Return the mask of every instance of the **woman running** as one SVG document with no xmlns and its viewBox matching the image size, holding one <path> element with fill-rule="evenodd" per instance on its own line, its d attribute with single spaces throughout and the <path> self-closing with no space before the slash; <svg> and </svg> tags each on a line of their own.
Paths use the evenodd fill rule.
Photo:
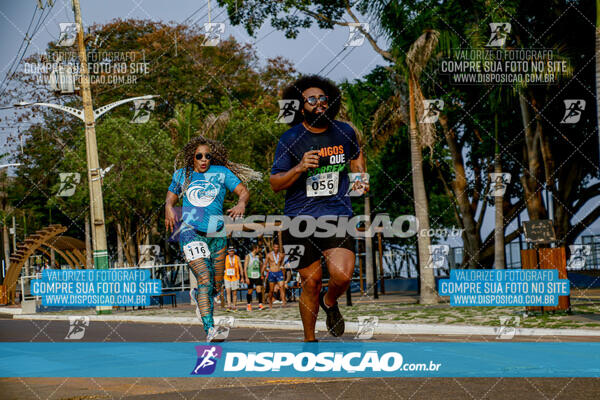
<svg viewBox="0 0 600 400">
<path fill-rule="evenodd" d="M 190 290 L 190 295 L 196 304 L 196 313 L 202 322 L 209 342 L 213 340 L 218 333 L 214 326 L 213 313 L 213 293 L 220 293 L 223 282 L 225 260 L 226 238 L 222 216 L 224 199 L 227 191 L 233 192 L 238 198 L 238 203 L 226 211 L 231 218 L 243 217 L 250 194 L 242 181 L 260 180 L 261 175 L 246 166 L 230 162 L 227 151 L 220 142 L 197 136 L 189 141 L 176 159 L 175 166 L 183 164 L 182 168 L 176 169 L 166 195 L 165 224 L 168 231 L 174 230 L 178 219 L 174 209 L 179 197 L 183 197 L 182 212 L 182 220 L 177 232 L 181 250 L 189 266 L 197 281 L 197 287 Z"/>
</svg>

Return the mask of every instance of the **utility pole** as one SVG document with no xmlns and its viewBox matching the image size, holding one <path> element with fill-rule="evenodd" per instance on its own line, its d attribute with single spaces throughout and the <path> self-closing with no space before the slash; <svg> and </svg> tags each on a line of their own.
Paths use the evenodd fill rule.
<svg viewBox="0 0 600 400">
<path fill-rule="evenodd" d="M 7 176 L 6 172 L 1 166 L 0 168 L 1 187 L 0 194 L 0 205 L 2 213 L 3 224 L 2 231 L 2 235 L 4 255 L 4 263 L 5 271 L 7 271 L 10 266 L 10 242 L 9 235 L 8 224 L 6 216 L 7 210 L 7 194 L 6 190 L 7 186 Z M 4 278 L 4 274 L 2 277 Z"/>
<path fill-rule="evenodd" d="M 91 219 L 91 227 L 93 231 L 93 241 L 92 245 L 93 251 L 93 261 L 95 269 L 108 269 L 108 257 L 102 192 L 101 188 L 100 169 L 98 157 L 96 136 L 95 129 L 95 118 L 92 101 L 86 51 L 84 43 L 84 29 L 81 16 L 80 4 L 80 0 L 72 0 L 75 21 L 78 25 L 79 29 L 77 40 L 80 66 L 80 84 L 83 103 L 83 113 L 85 125 L 86 148 L 88 172 L 88 178 L 90 199 Z M 111 307 L 97 307 L 97 314 L 110 313 Z"/>
</svg>

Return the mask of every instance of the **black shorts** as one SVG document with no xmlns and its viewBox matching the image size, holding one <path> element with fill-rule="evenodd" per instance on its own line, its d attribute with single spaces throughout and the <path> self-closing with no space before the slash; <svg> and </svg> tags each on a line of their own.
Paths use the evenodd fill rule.
<svg viewBox="0 0 600 400">
<path fill-rule="evenodd" d="M 311 264 L 321 259 L 323 251 L 334 248 L 346 248 L 354 253 L 355 249 L 355 239 L 349 235 L 342 237 L 325 237 L 327 238 L 315 237 L 313 233 L 307 237 L 298 238 L 291 236 L 288 229 L 282 232 L 282 241 L 289 268 L 293 270 L 297 270 L 307 267 Z"/>
<path fill-rule="evenodd" d="M 261 278 L 254 278 L 256 279 L 249 278 L 248 290 L 249 289 L 253 289 L 258 286 L 263 286 L 263 282 Z"/>
</svg>

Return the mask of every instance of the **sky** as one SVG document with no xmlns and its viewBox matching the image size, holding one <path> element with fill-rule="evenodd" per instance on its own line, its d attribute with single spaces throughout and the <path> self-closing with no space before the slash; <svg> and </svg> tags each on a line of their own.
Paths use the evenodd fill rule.
<svg viewBox="0 0 600 400">
<path fill-rule="evenodd" d="M 255 47 L 259 57 L 263 59 L 282 56 L 292 61 L 298 71 L 305 73 L 317 73 L 343 49 L 348 36 L 348 27 L 339 26 L 331 30 L 322 30 L 315 26 L 309 29 L 302 29 L 297 39 L 286 39 L 282 32 L 275 31 L 268 21 L 253 38 L 248 35 L 242 26 L 234 26 L 228 23 L 226 10 L 216 7 L 214 0 L 211 2 L 212 22 L 226 22 L 225 36 L 233 35 L 239 42 L 246 43 L 258 42 Z M 82 19 L 85 26 L 89 26 L 95 23 L 106 23 L 116 18 L 125 19 L 129 18 L 168 22 L 182 22 L 200 8 L 204 6 L 189 22 L 200 23 L 208 22 L 206 0 L 174 0 L 167 2 L 160 0 L 81 0 Z M 0 55 L 0 78 L 3 78 L 18 49 L 33 13 L 38 0 L 0 0 L 0 32 L 2 39 L 2 51 Z M 328 77 L 338 82 L 345 79 L 352 80 L 362 77 L 376 66 L 385 63 L 382 57 L 373 50 L 366 41 L 362 46 L 355 48 L 349 55 L 341 54 L 338 60 L 345 57 L 343 61 L 329 73 L 335 62 L 331 63 L 325 70 Z M 43 27 L 32 40 L 28 54 L 44 51 L 48 41 L 57 39 L 61 22 L 74 22 L 70 0 L 55 0 L 55 4 Z M 385 39 L 380 39 L 379 44 L 385 47 Z"/>
<path fill-rule="evenodd" d="M 379 54 L 366 42 L 361 46 L 348 48 L 341 53 L 349 36 L 348 27 L 338 26 L 331 30 L 321 30 L 316 25 L 308 29 L 302 29 L 296 39 L 287 39 L 282 32 L 275 30 L 268 20 L 254 37 L 250 37 L 242 26 L 234 26 L 229 23 L 224 9 L 216 7 L 216 0 L 211 0 L 211 22 L 225 22 L 225 37 L 232 36 L 240 43 L 252 43 L 261 64 L 269 58 L 280 56 L 290 60 L 299 73 L 319 73 L 339 82 L 346 80 L 351 81 L 362 77 L 371 71 L 375 66 L 387 64 Z M 162 0 L 80 0 L 83 23 L 85 27 L 95 24 L 102 24 L 117 19 L 147 19 L 156 21 L 180 23 L 189 19 L 186 23 L 202 25 L 208 21 L 208 0 L 173 0 L 169 2 Z M 3 82 L 13 63 L 20 60 L 16 57 L 39 0 L 0 0 L 0 34 L 2 38 L 0 57 L 0 82 Z M 25 57 L 45 51 L 48 42 L 57 39 L 59 35 L 59 23 L 74 22 L 71 0 L 54 0 L 54 5 L 29 44 Z M 8 150 L 6 140 L 9 134 L 14 134 L 17 128 L 0 121 L 0 153 Z M 11 106 L 5 103 L 6 98 L 0 97 L 0 107 Z M 15 110 L 0 110 L 0 118 Z M 377 44 L 386 48 L 385 38 L 380 38 Z M 34 20 L 34 26 L 41 14 L 38 10 Z M 13 145 L 8 151 L 18 151 L 18 146 Z M 0 84 L 0 93 L 6 87 Z M 21 62 L 18 71 L 24 70 Z M 45 5 L 48 0 L 41 0 Z M 348 15 L 347 20 L 352 21 Z"/>
</svg>

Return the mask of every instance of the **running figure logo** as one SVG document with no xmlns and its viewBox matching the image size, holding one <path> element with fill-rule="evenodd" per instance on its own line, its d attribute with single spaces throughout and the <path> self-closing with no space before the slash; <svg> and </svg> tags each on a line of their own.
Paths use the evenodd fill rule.
<svg viewBox="0 0 600 400">
<path fill-rule="evenodd" d="M 296 245 L 293 244 L 289 245 L 284 245 L 285 261 L 286 265 L 289 265 L 289 269 L 293 270 L 297 268 L 299 264 L 300 257 L 304 255 L 305 249 L 304 245 Z"/>
<path fill-rule="evenodd" d="M 356 334 L 354 338 L 356 339 L 367 340 L 372 338 L 374 333 L 375 328 L 378 326 L 378 316 L 358 316 L 358 329 Z"/>
<path fill-rule="evenodd" d="M 77 23 L 59 23 L 60 33 L 59 38 L 57 42 L 57 46 L 62 47 L 69 47 L 73 45 L 77 37 L 78 31 L 79 31 L 79 27 Z"/>
<path fill-rule="evenodd" d="M 365 39 L 365 35 L 363 31 L 367 33 L 369 32 L 369 23 L 348 23 L 349 31 L 349 35 L 347 40 L 344 46 L 347 47 L 358 47 L 363 45 Z"/>
<path fill-rule="evenodd" d="M 233 316 L 223 316 L 221 317 L 215 317 L 214 321 L 214 325 L 217 330 L 217 333 L 213 341 L 222 341 L 228 338 L 230 330 L 234 326 L 235 320 Z"/>
<path fill-rule="evenodd" d="M 130 122 L 133 123 L 146 123 L 149 121 L 151 113 L 155 108 L 155 100 L 134 100 L 134 108 L 135 112 L 133 118 Z"/>
<path fill-rule="evenodd" d="M 511 180 L 511 173 L 490 173 L 490 190 L 489 195 L 493 197 L 500 197 L 504 195 L 507 187 Z"/>
<path fill-rule="evenodd" d="M 225 23 L 204 23 L 204 31 L 205 39 L 201 46 L 217 46 L 220 42 L 221 38 L 221 34 L 223 34 L 225 30 Z"/>
<path fill-rule="evenodd" d="M 143 267 L 148 267 L 153 266 L 157 264 L 157 259 L 160 254 L 160 245 L 139 245 L 139 259 L 138 266 Z"/>
<path fill-rule="evenodd" d="M 74 195 L 76 189 L 76 185 L 80 183 L 80 173 L 59 173 L 60 187 L 56 195 L 56 196 L 61 197 L 70 197 Z"/>
<path fill-rule="evenodd" d="M 499 319 L 500 323 L 500 327 L 496 329 L 497 334 L 496 339 L 510 340 L 515 336 L 517 328 L 520 326 L 520 317 L 516 316 L 500 316 Z"/>
<path fill-rule="evenodd" d="M 221 346 L 213 345 L 204 345 L 200 346 L 195 347 L 198 357 L 196 365 L 194 369 L 191 373 L 191 375 L 207 375 L 211 374 L 215 371 L 217 363 L 217 359 L 220 359 L 222 355 L 222 350 Z"/>
<path fill-rule="evenodd" d="M 579 122 L 582 113 L 585 109 L 586 101 L 581 99 L 571 99 L 569 100 L 564 100 L 565 108 L 565 113 L 563 118 L 560 123 L 563 124 L 574 124 Z"/>
<path fill-rule="evenodd" d="M 506 40 L 508 36 L 511 31 L 511 23 L 491 23 L 489 24 L 491 31 L 490 38 L 485 47 L 504 47 Z"/>
<path fill-rule="evenodd" d="M 82 339 L 85 333 L 85 329 L 89 326 L 90 320 L 88 316 L 69 316 L 69 321 L 70 327 L 68 332 L 64 340 L 78 340 Z"/>
<path fill-rule="evenodd" d="M 300 108 L 300 104 L 299 100 L 293 99 L 286 99 L 282 100 L 278 100 L 280 110 L 277 118 L 275 122 L 278 123 L 290 123 L 294 120 L 296 112 L 298 112 Z"/>
<path fill-rule="evenodd" d="M 430 256 L 426 266 L 426 268 L 432 268 L 437 269 L 444 268 L 445 262 L 447 257 L 449 253 L 449 245 L 429 245 L 429 250 Z"/>
<path fill-rule="evenodd" d="M 419 123 L 424 123 L 428 124 L 437 122 L 440 114 L 444 106 L 444 101 L 440 99 L 427 99 L 423 101 L 423 105 L 424 113 Z"/>
<path fill-rule="evenodd" d="M 579 270 L 584 268 L 586 263 L 586 259 L 591 253 L 591 245 L 570 245 L 570 256 L 569 260 L 567 264 L 567 268 L 571 270 Z"/>
</svg>

